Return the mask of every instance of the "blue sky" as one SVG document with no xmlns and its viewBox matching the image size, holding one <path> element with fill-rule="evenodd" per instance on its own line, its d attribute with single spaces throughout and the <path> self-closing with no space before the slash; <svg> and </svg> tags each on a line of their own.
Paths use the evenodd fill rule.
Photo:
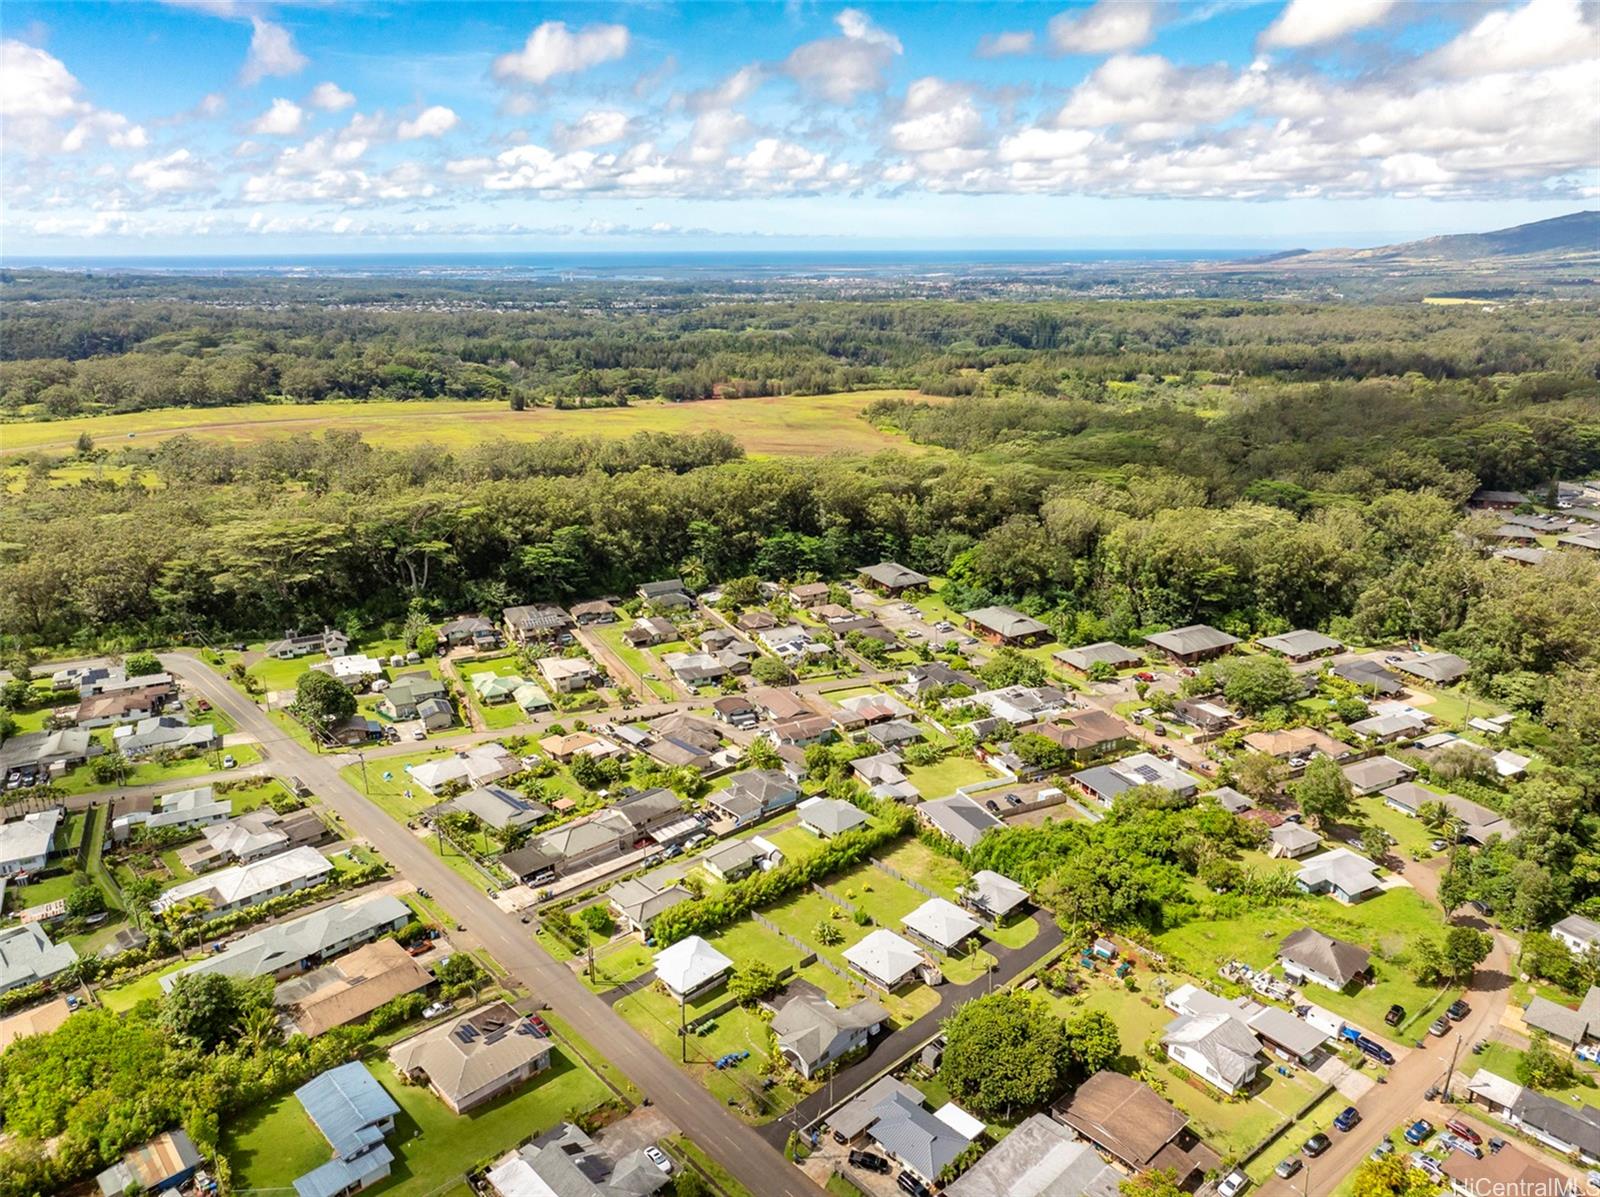
<svg viewBox="0 0 1600 1197">
<path fill-rule="evenodd" d="M 1 169 L 7 254 L 124 255 L 456 250 L 1171 247 L 1370 244 L 1412 235 L 1499 227 L 1592 206 L 1600 163 L 1600 41 L 1580 0 L 1515 0 L 1507 4 L 1412 0 L 1106 0 L 1073 4 L 251 3 L 246 0 L 45 4 L 6 0 L 0 46 Z"/>
</svg>

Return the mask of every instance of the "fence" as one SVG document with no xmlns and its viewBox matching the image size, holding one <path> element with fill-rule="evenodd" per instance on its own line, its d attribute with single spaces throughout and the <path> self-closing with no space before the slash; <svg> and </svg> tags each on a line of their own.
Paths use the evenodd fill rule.
<svg viewBox="0 0 1600 1197">
<path fill-rule="evenodd" d="M 901 872 L 886 862 L 877 858 L 870 858 L 872 865 L 896 880 L 908 886 L 924 896 L 931 898 L 939 898 L 943 896 L 927 886 Z"/>
<path fill-rule="evenodd" d="M 857 909 L 856 905 L 818 883 L 813 882 L 811 886 L 813 891 L 846 910 L 853 915 Z"/>
<path fill-rule="evenodd" d="M 803 968 L 812 963 L 817 963 L 843 979 L 850 980 L 851 976 L 847 971 L 816 952 L 807 942 L 788 932 L 757 911 L 751 911 L 750 916 L 755 923 L 779 936 L 786 942 L 799 949 L 805 954 L 795 968 Z"/>
</svg>

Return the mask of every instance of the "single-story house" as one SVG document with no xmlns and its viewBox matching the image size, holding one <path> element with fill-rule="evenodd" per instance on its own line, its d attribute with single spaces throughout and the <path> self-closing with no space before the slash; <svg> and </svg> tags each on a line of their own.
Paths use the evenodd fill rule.
<svg viewBox="0 0 1600 1197">
<path fill-rule="evenodd" d="M 1208 625 L 1196 624 L 1144 636 L 1145 642 L 1160 650 L 1173 660 L 1183 664 L 1191 664 L 1224 655 L 1240 642 L 1237 638 Z"/>
<path fill-rule="evenodd" d="M 162 715 L 142 719 L 131 725 L 123 725 L 113 729 L 113 747 L 129 758 L 137 758 L 164 751 L 175 752 L 204 751 L 221 747 L 222 737 L 209 722 L 191 726 L 182 715 Z"/>
<path fill-rule="evenodd" d="M 1299 859 L 1315 851 L 1321 846 L 1322 840 L 1318 834 L 1300 823 L 1285 821 L 1269 829 L 1269 853 L 1272 857 L 1282 859 Z"/>
<path fill-rule="evenodd" d="M 73 964 L 78 959 L 76 951 L 69 942 L 53 943 L 40 924 L 36 922 L 0 929 L 0 994 L 35 984 L 55 976 Z"/>
<path fill-rule="evenodd" d="M 1174 704 L 1172 711 L 1174 717 L 1203 733 L 1219 733 L 1226 730 L 1234 724 L 1235 716 L 1233 712 L 1213 701 L 1200 699 L 1183 699 Z"/>
<path fill-rule="evenodd" d="M 1378 756 L 1358 761 L 1343 767 L 1342 772 L 1350 783 L 1355 794 L 1363 796 L 1370 795 L 1389 788 L 1416 775 L 1416 769 L 1386 756 Z"/>
<path fill-rule="evenodd" d="M 1453 794 L 1439 794 L 1411 782 L 1403 782 L 1384 790 L 1382 794 L 1386 804 L 1399 811 L 1416 818 L 1421 809 L 1429 803 L 1441 803 L 1462 825 L 1461 839 L 1481 846 L 1494 836 L 1509 840 L 1516 835 L 1516 827 L 1498 812 L 1477 803 Z"/>
<path fill-rule="evenodd" d="M 1586 1104 L 1572 1104 L 1524 1087 L 1506 1116 L 1506 1122 L 1560 1153 L 1574 1156 L 1587 1165 L 1600 1164 L 1600 1110 Z"/>
<path fill-rule="evenodd" d="M 518 674 L 499 675 L 491 671 L 484 671 L 471 675 L 470 683 L 478 700 L 488 706 L 512 701 L 519 688 L 528 684 L 528 679 Z"/>
<path fill-rule="evenodd" d="M 1564 917 L 1550 928 L 1550 934 L 1575 954 L 1582 955 L 1600 943 L 1600 922 L 1584 916 L 1574 914 Z"/>
<path fill-rule="evenodd" d="M 1380 695 L 1392 695 L 1402 693 L 1406 688 L 1405 682 L 1396 674 L 1368 658 L 1358 658 L 1350 661 L 1340 662 L 1331 667 L 1332 674 L 1364 689 Z"/>
<path fill-rule="evenodd" d="M 1142 653 L 1109 641 L 1058 651 L 1052 657 L 1069 668 L 1086 675 L 1098 665 L 1105 664 L 1116 670 L 1134 668 L 1144 664 Z"/>
<path fill-rule="evenodd" d="M 382 714 L 395 721 L 407 721 L 419 718 L 419 706 L 422 702 L 435 699 L 446 700 L 447 689 L 442 681 L 426 673 L 414 673 L 396 678 L 384 692 L 377 708 Z"/>
<path fill-rule="evenodd" d="M 264 656 L 285 660 L 297 658 L 316 653 L 323 653 L 331 657 L 343 655 L 348 652 L 350 638 L 341 630 L 325 626 L 320 633 L 302 634 L 295 630 L 288 630 L 282 640 L 267 644 L 262 650 Z"/>
<path fill-rule="evenodd" d="M 1382 885 L 1371 861 L 1345 848 L 1335 848 L 1306 860 L 1296 875 L 1296 882 L 1303 892 L 1310 894 L 1329 894 L 1342 903 L 1353 904 L 1381 891 Z"/>
<path fill-rule="evenodd" d="M 724 982 L 732 971 L 733 962 L 700 936 L 690 936 L 673 944 L 654 956 L 654 973 L 672 996 L 684 1001 L 709 991 Z"/>
<path fill-rule="evenodd" d="M 781 1056 L 803 1077 L 808 1079 L 842 1058 L 866 1047 L 888 1020 L 888 1013 L 878 1003 L 862 1000 L 841 1009 L 820 996 L 801 995 L 789 999 L 776 1012 L 770 1024 Z"/>
<path fill-rule="evenodd" d="M 42 811 L 29 812 L 20 819 L 0 825 L 0 877 L 36 872 L 45 868 L 50 856 L 55 852 L 54 841 L 64 813 L 59 807 Z"/>
<path fill-rule="evenodd" d="M 1286 936 L 1280 944 L 1277 957 L 1289 978 L 1302 982 L 1310 981 L 1340 992 L 1353 982 L 1362 981 L 1368 976 L 1370 965 L 1370 952 L 1366 949 L 1307 927 Z"/>
<path fill-rule="evenodd" d="M 383 1140 L 392 1130 L 400 1108 L 361 1062 L 349 1062 L 321 1074 L 295 1090 L 295 1096 L 312 1122 L 329 1142 L 335 1158 L 293 1181 L 297 1197 L 334 1197 L 358 1191 L 389 1177 L 394 1155 Z"/>
<path fill-rule="evenodd" d="M 1181 1015 L 1168 1025 L 1162 1036 L 1162 1042 L 1170 1058 L 1230 1096 L 1250 1086 L 1258 1075 L 1261 1063 L 1259 1040 L 1236 1015 L 1218 1012 L 1198 1015 Z"/>
<path fill-rule="evenodd" d="M 96 1180 L 103 1197 L 124 1197 L 126 1193 L 157 1194 L 179 1188 L 190 1181 L 203 1162 L 203 1158 L 187 1133 L 180 1128 L 156 1136 L 141 1146 L 125 1154 L 119 1162 L 99 1173 Z"/>
<path fill-rule="evenodd" d="M 632 647 L 639 648 L 649 647 L 678 640 L 679 635 L 676 625 L 657 615 L 638 618 L 635 623 L 622 632 L 623 639 Z"/>
<path fill-rule="evenodd" d="M 899 1094 L 892 1094 L 877 1107 L 873 1123 L 867 1130 L 868 1137 L 907 1171 L 929 1184 L 935 1183 L 945 1167 L 954 1162 L 983 1131 L 983 1123 L 950 1104 L 936 1114 L 929 1112 L 920 1102 Z"/>
<path fill-rule="evenodd" d="M 412 783 L 431 794 L 435 794 L 449 784 L 460 783 L 475 786 L 488 784 L 522 771 L 523 766 L 519 758 L 497 742 L 486 742 L 460 750 L 453 754 L 424 762 L 413 767 L 407 776 Z"/>
<path fill-rule="evenodd" d="M 982 925 L 964 910 L 944 898 L 935 897 L 929 899 L 901 919 L 903 928 L 918 940 L 942 952 L 957 952 L 968 939 L 978 934 Z"/>
<path fill-rule="evenodd" d="M 775 616 L 764 610 L 755 609 L 742 612 L 736 621 L 736 626 L 743 631 L 752 632 L 757 632 L 776 627 L 778 622 Z"/>
<path fill-rule="evenodd" d="M 1140 785 L 1156 785 L 1184 798 L 1198 793 L 1199 781 L 1172 763 L 1147 752 L 1142 752 L 1111 763 L 1080 771 L 1071 775 L 1071 780 L 1082 792 L 1109 807 L 1117 796 Z"/>
<path fill-rule="evenodd" d="M 521 1085 L 550 1066 L 553 1044 L 507 1003 L 498 1000 L 443 1023 L 437 1024 L 392 1047 L 388 1057 L 400 1074 L 426 1082 L 452 1112 L 461 1115 Z"/>
<path fill-rule="evenodd" d="M 373 681 L 383 676 L 384 666 L 381 662 L 365 654 L 346 654 L 312 665 L 310 669 L 329 675 L 354 691 L 363 689 Z"/>
<path fill-rule="evenodd" d="M 1072 1129 L 1044 1114 L 1033 1114 L 1016 1127 L 943 1191 L 951 1197 L 1119 1197 L 1121 1174 L 1101 1158 L 1094 1145 L 1076 1138 Z"/>
<path fill-rule="evenodd" d="M 1480 487 L 1468 498 L 1467 509 L 1477 511 L 1500 510 L 1511 510 L 1530 503 L 1528 497 L 1520 492 L 1508 490 L 1500 490 Z"/>
<path fill-rule="evenodd" d="M 1001 820 L 969 797 L 958 793 L 950 796 L 921 803 L 915 809 L 918 820 L 968 849 L 975 847 L 985 832 L 992 828 L 1001 826 Z"/>
<path fill-rule="evenodd" d="M 883 594 L 894 596 L 908 590 L 926 588 L 929 584 L 928 577 L 892 561 L 884 561 L 877 564 L 860 568 L 857 573 L 861 584 Z"/>
<path fill-rule="evenodd" d="M 968 629 L 991 644 L 1021 646 L 1033 645 L 1050 638 L 1050 628 L 1040 621 L 1008 607 L 990 606 L 966 612 L 963 617 Z"/>
<path fill-rule="evenodd" d="M 814 797 L 799 804 L 797 812 L 801 826 L 825 840 L 865 825 L 869 820 L 867 814 L 853 804 L 832 798 Z"/>
<path fill-rule="evenodd" d="M 612 603 L 602 599 L 576 604 L 570 610 L 570 614 L 578 625 L 583 626 L 614 623 L 617 619 L 616 610 Z"/>
<path fill-rule="evenodd" d="M 1226 810 L 1230 813 L 1238 815 L 1253 808 L 1255 804 L 1252 800 L 1232 787 L 1223 785 L 1205 796 L 1214 799 Z"/>
<path fill-rule="evenodd" d="M 284 1010 L 298 1032 L 310 1038 L 338 1026 L 364 1019 L 385 1003 L 429 986 L 435 979 L 396 939 L 384 938 L 358 948 L 314 970 L 291 978 L 277 985 L 273 1002 Z"/>
<path fill-rule="evenodd" d="M 932 692 L 950 690 L 956 687 L 963 687 L 975 693 L 981 684 L 978 678 L 969 672 L 936 661 L 910 667 L 905 680 L 898 688 L 911 699 L 916 700 Z"/>
<path fill-rule="evenodd" d="M 272 924 L 228 942 L 221 952 L 209 954 L 185 969 L 160 977 L 161 988 L 168 992 L 180 976 L 209 972 L 242 978 L 276 975 L 284 978 L 299 973 L 303 967 L 323 962 L 406 926 L 414 917 L 410 908 L 393 895 L 378 894 L 333 904 L 286 922 Z"/>
<path fill-rule="evenodd" d="M 711 703 L 714 718 L 731 726 L 745 730 L 753 728 L 759 721 L 759 715 L 753 704 L 742 695 L 730 695 L 715 700 Z"/>
<path fill-rule="evenodd" d="M 980 692 L 962 701 L 962 705 L 975 705 L 987 709 L 992 716 L 1005 720 L 1019 727 L 1052 718 L 1071 706 L 1072 701 L 1066 691 L 1053 686 L 1026 687 L 1018 685 Z"/>
<path fill-rule="evenodd" d="M 880 928 L 873 931 L 842 954 L 845 962 L 872 984 L 891 992 L 919 975 L 931 972 L 931 963 L 922 950 L 893 931 Z"/>
<path fill-rule="evenodd" d="M 1531 762 L 1532 758 L 1520 755 L 1508 749 L 1504 749 L 1494 754 L 1491 760 L 1497 776 L 1504 778 L 1513 778 L 1521 776 Z"/>
<path fill-rule="evenodd" d="M 1305 1020 L 1280 1007 L 1266 1005 L 1248 1019 L 1248 1027 L 1261 1041 L 1266 1050 L 1290 1062 L 1304 1066 L 1312 1066 L 1321 1052 L 1328 1036 Z"/>
<path fill-rule="evenodd" d="M 1045 724 L 1033 730 L 1069 751 L 1080 761 L 1099 758 L 1132 742 L 1132 733 L 1123 721 L 1111 713 L 1089 708 L 1055 724 Z"/>
<path fill-rule="evenodd" d="M 439 625 L 439 634 L 447 645 L 453 647 L 470 644 L 476 647 L 492 647 L 500 640 L 493 621 L 478 615 L 463 615 Z"/>
<path fill-rule="evenodd" d="M 731 881 L 752 873 L 766 857 L 766 853 L 759 847 L 746 840 L 730 839 L 706 851 L 700 858 L 703 865 L 712 875 L 723 881 Z"/>
<path fill-rule="evenodd" d="M 966 883 L 958 889 L 958 897 L 962 904 L 993 924 L 1002 925 L 1015 913 L 1027 906 L 1030 900 L 1028 892 L 1024 887 L 1000 873 L 990 870 L 980 870 L 973 873 Z"/>
<path fill-rule="evenodd" d="M 228 860 L 241 863 L 261 858 L 293 847 L 320 842 L 328 833 L 327 827 L 315 809 L 308 808 L 283 816 L 268 808 L 263 808 L 202 828 L 203 843 L 193 845 L 195 865 L 189 862 L 190 847 L 180 850 L 180 860 L 189 867 Z"/>
<path fill-rule="evenodd" d="M 562 1123 L 497 1161 L 485 1174 L 490 1193 L 497 1197 L 627 1197 L 648 1197 L 670 1184 L 672 1178 L 648 1158 L 643 1147 L 614 1160 L 602 1152 L 583 1130 L 571 1123 Z"/>
<path fill-rule="evenodd" d="M 1247 734 L 1242 741 L 1247 748 L 1283 760 L 1296 757 L 1307 758 L 1319 754 L 1338 761 L 1351 753 L 1349 746 L 1314 728 L 1302 726 L 1270 732 L 1260 731 Z"/>
<path fill-rule="evenodd" d="M 550 808 L 497 785 L 479 785 L 430 809 L 429 814 L 456 813 L 471 815 L 484 825 L 497 830 L 532 826 L 550 815 Z"/>
<path fill-rule="evenodd" d="M 1297 662 L 1301 662 L 1340 651 L 1345 647 L 1340 641 L 1315 630 L 1298 629 L 1283 634 L 1259 638 L 1256 643 L 1263 648 Z"/>
<path fill-rule="evenodd" d="M 683 886 L 644 875 L 619 881 L 605 892 L 609 904 L 626 930 L 648 937 L 655 919 L 665 911 L 693 898 L 693 894 Z"/>
<path fill-rule="evenodd" d="M 333 872 L 333 864 L 313 847 L 303 845 L 275 855 L 220 870 L 169 888 L 154 900 L 151 907 L 159 914 L 192 898 L 204 899 L 211 904 L 202 917 L 208 920 L 326 881 Z"/>
<path fill-rule="evenodd" d="M 1128 1171 L 1138 1174 L 1150 1170 L 1171 1170 L 1179 1188 L 1192 1188 L 1197 1178 L 1216 1168 L 1218 1155 L 1190 1130 L 1188 1116 L 1142 1083 L 1115 1071 L 1101 1070 L 1090 1077 L 1054 1106 L 1053 1117 Z"/>
<path fill-rule="evenodd" d="M 1430 653 L 1396 663 L 1396 669 L 1434 685 L 1450 685 L 1466 675 L 1471 669 L 1471 663 L 1452 653 Z"/>
<path fill-rule="evenodd" d="M 563 857 L 554 847 L 534 841 L 520 848 L 498 856 L 498 863 L 521 883 L 538 883 L 554 879 L 556 867 L 563 863 Z"/>
<path fill-rule="evenodd" d="M 15 1041 L 31 1036 L 50 1034 L 66 1022 L 73 1011 L 64 997 L 57 997 L 46 1003 L 26 1008 L 14 1014 L 0 1018 L 0 1055 Z"/>
<path fill-rule="evenodd" d="M 1575 1048 L 1600 1036 L 1600 987 L 1590 986 L 1584 997 L 1575 1009 L 1541 996 L 1532 997 L 1524 1011 L 1524 1022 L 1528 1027 L 1545 1032 L 1552 1039 L 1570 1048 Z"/>
<path fill-rule="evenodd" d="M 863 742 L 869 740 L 884 749 L 896 749 L 920 741 L 923 737 L 922 730 L 908 720 L 902 719 L 892 719 L 886 722 L 875 724 L 865 729 L 862 735 Z"/>
<path fill-rule="evenodd" d="M 83 699 L 72 715 L 72 722 L 79 728 L 90 730 L 144 719 L 160 714 L 167 704 L 176 694 L 176 688 L 169 684 L 159 685 L 96 695 Z"/>
<path fill-rule="evenodd" d="M 648 604 L 659 606 L 689 606 L 692 601 L 685 583 L 679 578 L 671 578 L 646 583 L 637 588 L 637 596 Z"/>
<path fill-rule="evenodd" d="M 1408 713 L 1397 712 L 1370 716 L 1349 725 L 1352 732 L 1378 743 L 1392 743 L 1412 738 L 1426 731 L 1427 722 Z"/>
</svg>

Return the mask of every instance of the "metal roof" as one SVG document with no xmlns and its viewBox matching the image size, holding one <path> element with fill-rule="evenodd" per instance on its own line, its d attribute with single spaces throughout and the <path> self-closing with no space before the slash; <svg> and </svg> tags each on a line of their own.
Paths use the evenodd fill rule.
<svg viewBox="0 0 1600 1197">
<path fill-rule="evenodd" d="M 399 1107 L 370 1071 L 359 1062 L 351 1062 L 325 1072 L 295 1090 L 295 1096 L 340 1158 L 350 1158 L 377 1145 L 384 1135 L 376 1125 L 398 1114 Z"/>
</svg>

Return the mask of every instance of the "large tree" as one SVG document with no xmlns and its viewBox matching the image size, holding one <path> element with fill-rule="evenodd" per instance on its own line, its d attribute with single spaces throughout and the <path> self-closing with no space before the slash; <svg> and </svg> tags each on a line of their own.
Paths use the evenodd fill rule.
<svg viewBox="0 0 1600 1197">
<path fill-rule="evenodd" d="M 296 715 L 310 727 L 327 727 L 341 722 L 355 714 L 357 707 L 355 696 L 345 685 L 328 674 L 314 670 L 309 670 L 301 675 L 296 685 L 296 695 L 292 705 Z"/>
<path fill-rule="evenodd" d="M 1329 757 L 1316 756 L 1307 766 L 1300 780 L 1291 784 L 1291 791 L 1302 812 L 1320 828 L 1347 815 L 1353 806 L 1353 788 L 1336 762 Z"/>
<path fill-rule="evenodd" d="M 939 1074 L 954 1098 L 984 1117 L 996 1117 L 1041 1105 L 1059 1094 L 1072 1061 L 1071 1045 L 1065 1023 L 1041 1000 L 1030 995 L 1008 991 L 974 999 L 961 1006 L 943 1025 L 946 1043 Z"/>
</svg>

